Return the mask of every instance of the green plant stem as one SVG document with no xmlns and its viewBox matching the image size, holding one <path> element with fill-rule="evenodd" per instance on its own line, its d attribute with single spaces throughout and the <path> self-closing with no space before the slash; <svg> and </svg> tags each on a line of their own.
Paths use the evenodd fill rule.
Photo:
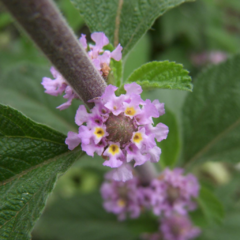
<svg viewBox="0 0 240 240">
<path fill-rule="evenodd" d="M 106 84 L 104 80 L 94 66 L 72 31 L 68 26 L 66 22 L 52 1 L 48 0 L 0 0 L 7 9 L 26 31 L 41 50 L 64 77 L 81 99 L 90 107 L 93 106 L 88 101 L 93 98 L 101 96 L 105 90 Z"/>
</svg>

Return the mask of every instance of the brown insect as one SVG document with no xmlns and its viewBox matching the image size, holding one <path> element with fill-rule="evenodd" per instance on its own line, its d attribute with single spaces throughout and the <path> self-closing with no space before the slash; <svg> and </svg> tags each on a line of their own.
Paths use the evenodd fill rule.
<svg viewBox="0 0 240 240">
<path fill-rule="evenodd" d="M 107 64 L 108 63 L 103 63 L 102 66 L 101 70 L 102 72 L 103 77 L 106 78 L 107 78 L 111 69 Z"/>
</svg>

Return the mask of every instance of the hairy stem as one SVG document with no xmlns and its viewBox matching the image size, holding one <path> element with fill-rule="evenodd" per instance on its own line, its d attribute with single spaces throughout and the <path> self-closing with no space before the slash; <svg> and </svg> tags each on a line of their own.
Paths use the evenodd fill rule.
<svg viewBox="0 0 240 240">
<path fill-rule="evenodd" d="M 64 77 L 81 99 L 90 107 L 93 106 L 88 101 L 94 98 L 102 95 L 106 87 L 106 83 L 94 66 L 72 31 L 68 26 L 58 10 L 51 0 L 0 0 L 8 10 L 26 31 L 41 50 Z M 141 180 L 144 184 L 148 184 L 157 174 L 155 169 L 152 163 L 148 162 L 143 165 L 135 168 L 138 173 Z"/>
<path fill-rule="evenodd" d="M 147 185 L 152 181 L 150 180 L 152 180 L 157 177 L 157 173 L 156 169 L 153 164 L 153 163 L 147 161 L 147 162 L 142 165 L 138 166 L 134 168 L 137 172 L 140 179 L 142 183 L 142 184 Z"/>
<path fill-rule="evenodd" d="M 63 76 L 83 101 L 89 106 L 91 105 L 88 100 L 101 96 L 105 90 L 106 84 L 102 77 L 93 65 L 91 61 L 70 28 L 68 26 L 58 10 L 51 0 L 0 0 L 12 15 L 17 20 L 47 57 Z"/>
</svg>

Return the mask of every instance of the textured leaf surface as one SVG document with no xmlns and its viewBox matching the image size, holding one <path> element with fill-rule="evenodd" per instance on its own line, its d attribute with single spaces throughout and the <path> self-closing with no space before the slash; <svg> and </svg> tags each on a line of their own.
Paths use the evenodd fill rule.
<svg viewBox="0 0 240 240">
<path fill-rule="evenodd" d="M 202 73 L 195 81 L 194 89 L 193 93 L 189 94 L 183 106 L 184 140 L 184 160 L 189 163 L 201 162 L 209 160 L 235 162 L 239 162 L 240 150 L 240 76 L 240 71 L 239 67 L 240 63 L 240 55 L 237 55 L 228 61 L 217 66 L 213 66 Z"/>
<path fill-rule="evenodd" d="M 117 240 L 136 240 L 138 235 L 130 231 L 129 226 L 131 224 L 124 222 L 119 222 L 113 214 L 110 214 L 105 211 L 102 206 L 102 200 L 99 193 L 90 193 L 92 194 L 84 195 L 79 194 L 69 199 L 59 199 L 51 206 L 45 212 L 40 219 L 33 232 L 33 236 L 35 236 L 40 240 L 44 239 L 75 240 L 83 239 L 90 240 L 108 240 L 112 239 Z M 146 221 L 144 225 L 148 225 Z"/>
<path fill-rule="evenodd" d="M 209 223 L 213 223 L 220 224 L 222 221 L 224 217 L 224 211 L 223 207 L 221 203 L 211 191 L 206 188 L 202 186 L 200 190 L 200 192 L 198 200 L 199 207 L 200 207 L 204 215 L 207 222 Z"/>
<path fill-rule="evenodd" d="M 222 224 L 220 225 L 209 225 L 207 228 L 203 229 L 203 232 L 199 239 L 204 240 L 224 240 L 229 239 L 234 240 L 238 240 L 240 235 L 240 229 L 239 227 L 240 219 L 239 184 L 240 177 L 239 176 L 239 172 L 236 172 L 234 175 L 232 180 L 228 183 L 220 187 L 216 192 L 217 196 L 223 203 L 226 210 L 226 216 Z"/>
<path fill-rule="evenodd" d="M 229 213 L 229 214 L 226 218 L 223 224 L 219 226 L 213 226 L 212 228 L 204 229 L 202 234 L 198 240 L 224 240 L 228 239 L 235 240 L 239 240 L 240 232 L 239 224 L 240 222 L 240 210 L 238 209 L 237 209 L 233 212 Z"/>
<path fill-rule="evenodd" d="M 183 0 L 133 0 L 129 1 L 125 0 L 113 0 L 109 1 L 105 0 L 70 0 L 77 8 L 92 32 L 101 31 L 105 33 L 108 37 L 111 43 L 115 46 L 119 43 L 124 47 L 123 51 L 123 55 L 126 55 L 129 51 L 149 28 L 151 27 L 156 18 L 162 15 L 165 11 L 178 5 L 186 1 Z"/>
<path fill-rule="evenodd" d="M 58 173 L 65 171 L 71 164 L 75 160 L 81 156 L 82 152 L 79 150 L 69 152 L 66 145 L 64 144 L 65 136 L 45 126 L 35 123 L 15 110 L 0 104 L 0 235 L 2 240 L 12 239 L 25 240 L 30 239 L 29 233 L 40 214 L 45 204 L 46 198 L 51 191 L 55 182 Z"/>
<path fill-rule="evenodd" d="M 23 63 L 11 68 L 11 70 L 4 72 L 0 79 L 0 102 L 4 104 L 9 105 L 19 110 L 35 121 L 48 125 L 66 134 L 69 130 L 76 131 L 76 124 L 74 123 L 74 119 L 76 111 L 80 102 L 76 100 L 71 107 L 63 111 L 59 111 L 56 107 L 63 103 L 65 100 L 62 96 L 56 97 L 44 93 L 44 89 L 41 83 L 43 77 L 46 76 L 52 77 L 49 70 L 49 67 L 45 67 L 27 63 Z"/>
<path fill-rule="evenodd" d="M 191 77 L 188 75 L 188 71 L 184 69 L 182 65 L 174 62 L 165 61 L 159 62 L 154 61 L 143 65 L 132 73 L 126 82 L 135 82 L 141 85 L 145 89 L 165 88 L 166 89 L 176 89 L 192 91 Z"/>
</svg>

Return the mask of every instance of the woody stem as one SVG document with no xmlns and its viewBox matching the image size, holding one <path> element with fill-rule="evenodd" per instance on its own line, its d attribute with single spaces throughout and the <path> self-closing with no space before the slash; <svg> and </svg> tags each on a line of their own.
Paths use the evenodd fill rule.
<svg viewBox="0 0 240 240">
<path fill-rule="evenodd" d="M 92 105 L 87 101 L 89 100 L 102 95 L 106 87 L 106 83 L 92 63 L 85 51 L 80 44 L 73 32 L 69 27 L 57 8 L 53 2 L 49 0 L 0 0 L 7 9 L 20 24 L 52 63 L 64 77 L 69 84 L 74 90 L 88 106 Z"/>
<path fill-rule="evenodd" d="M 90 107 L 93 105 L 87 101 L 102 95 L 106 87 L 106 83 L 92 63 L 85 51 L 80 44 L 73 32 L 69 27 L 57 8 L 53 2 L 49 0 L 0 0 L 6 8 L 20 24 L 46 56 L 63 76 L 68 83 L 81 99 Z M 151 163 L 148 162 L 143 165 L 135 168 L 144 184 L 148 184 L 155 175 L 156 177 L 156 171 L 154 167 Z"/>
</svg>

